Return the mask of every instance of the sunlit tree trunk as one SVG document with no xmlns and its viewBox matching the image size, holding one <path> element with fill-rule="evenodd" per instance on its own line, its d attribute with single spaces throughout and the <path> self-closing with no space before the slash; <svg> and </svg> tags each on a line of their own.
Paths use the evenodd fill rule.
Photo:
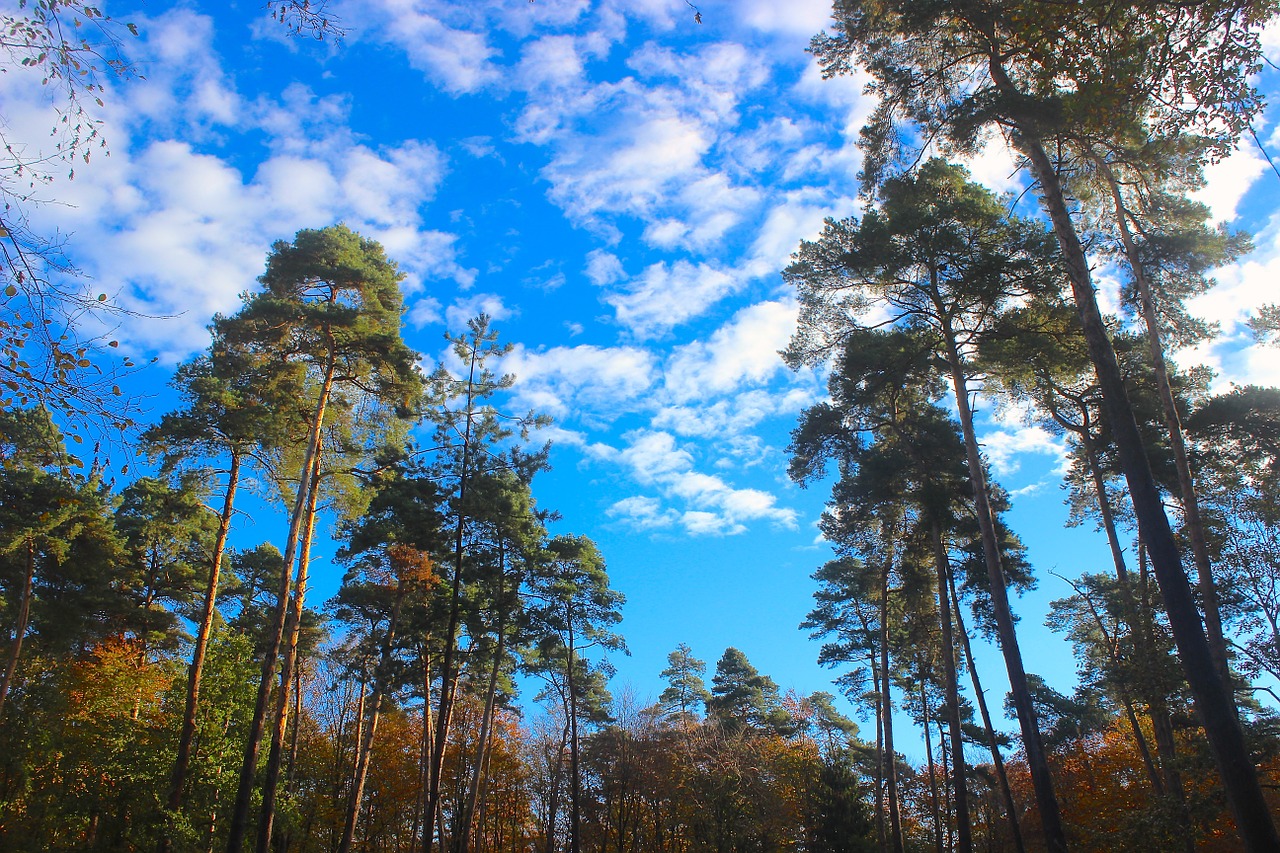
<svg viewBox="0 0 1280 853">
<path fill-rule="evenodd" d="M 0 686 L 0 718 L 1 720 L 7 695 L 15 678 L 24 637 L 29 623 L 35 564 L 35 541 L 29 536 L 26 543 L 26 556 L 23 586 L 19 602 L 19 610 L 9 657 Z"/>
<path fill-rule="evenodd" d="M 284 652 L 280 674 L 280 686 L 272 729 L 272 736 L 263 782 L 263 800 L 256 847 L 258 853 L 269 853 L 274 825 L 280 776 L 284 753 L 284 742 L 289 715 L 290 693 L 295 668 L 298 662 L 298 649 L 307 588 L 311 551 L 319 496 L 321 460 L 318 452 L 313 458 L 309 475 L 310 485 L 304 520 L 303 536 L 299 551 L 291 604 L 284 634 Z"/>
<path fill-rule="evenodd" d="M 181 807 L 186 778 L 195 736 L 200 686 L 206 654 L 214 620 L 221 567 L 229 534 L 242 461 L 242 452 L 237 448 L 232 448 L 225 495 L 212 555 L 210 574 L 206 588 L 202 613 L 189 670 L 186 701 L 176 760 L 171 777 L 167 808 L 174 813 Z M 166 832 L 162 844 L 162 850 L 170 849 L 169 837 Z"/>
<path fill-rule="evenodd" d="M 1067 846 L 1046 755 L 1041 743 L 1037 717 L 1031 697 L 1008 598 L 1007 588 L 984 469 L 978 447 L 964 366 L 951 329 L 944 326 L 943 333 L 946 356 L 962 431 L 985 564 L 987 569 L 993 615 L 1010 683 L 1010 691 L 1019 721 L 1023 744 L 1049 849 L 1053 853 L 1066 853 Z"/>
<path fill-rule="evenodd" d="M 976 701 L 987 737 L 997 778 L 1004 804 L 1016 853 L 1025 853 L 1017 805 L 1014 799 L 985 697 L 973 657 L 969 636 L 963 622 L 960 600 L 955 586 L 954 577 L 949 574 L 947 580 L 962 647 L 970 674 Z"/>
<path fill-rule="evenodd" d="M 314 485 L 309 476 L 320 455 L 320 439 L 325 412 L 332 387 L 335 365 L 330 358 L 310 426 L 307 449 L 299 469 L 299 483 L 287 537 L 280 583 L 267 646 L 263 658 L 260 683 L 243 759 L 235 803 L 229 826 L 227 853 L 241 853 L 248 826 L 249 810 L 270 697 L 289 612 L 289 594 L 292 583 L 293 564 L 296 557 L 305 508 Z"/>
<path fill-rule="evenodd" d="M 890 684 L 888 616 L 889 585 L 893 559 L 893 536 L 897 535 L 893 525 L 884 525 L 882 532 L 885 538 L 886 557 L 881 579 L 880 600 L 880 662 L 882 691 L 880 695 L 884 734 L 885 780 L 888 795 L 890 834 L 893 853 L 903 853 L 903 843 L 896 757 L 893 733 L 893 711 Z"/>
<path fill-rule="evenodd" d="M 1141 538 L 1147 545 L 1177 648 L 1213 753 L 1241 839 L 1251 853 L 1280 850 L 1280 842 L 1239 722 L 1229 684 L 1221 679 L 1182 564 L 1178 548 L 1128 398 L 1124 383 L 1097 301 L 1089 264 L 1074 224 L 1056 169 L 1037 132 L 1031 126 L 1019 126 L 1013 136 L 1014 145 L 1027 159 L 1031 173 L 1041 187 L 1041 197 L 1058 242 L 1121 461 Z M 1013 99 L 1025 97 L 1008 77 L 1001 55 L 992 49 L 987 65 L 996 90 Z"/>
<path fill-rule="evenodd" d="M 937 575 L 937 590 L 946 700 L 946 713 L 952 747 L 952 783 L 957 839 L 956 849 L 961 853 L 972 853 L 972 844 L 967 792 L 966 771 L 960 715 L 959 691 L 955 661 L 955 648 L 948 588 L 949 560 L 940 525 L 935 519 L 931 528 Z"/>
<path fill-rule="evenodd" d="M 1207 640 L 1220 679 L 1229 689 L 1232 683 L 1228 660 L 1227 644 L 1224 636 L 1209 552 L 1182 429 L 1164 355 L 1163 335 L 1156 312 L 1154 295 L 1129 227 L 1130 212 L 1126 209 L 1115 174 L 1105 160 L 1097 160 L 1099 173 L 1106 182 L 1112 197 L 1115 217 L 1125 254 L 1131 269 L 1148 335 L 1148 341 L 1164 424 L 1173 454 L 1186 530 L 1196 568 Z"/>
</svg>

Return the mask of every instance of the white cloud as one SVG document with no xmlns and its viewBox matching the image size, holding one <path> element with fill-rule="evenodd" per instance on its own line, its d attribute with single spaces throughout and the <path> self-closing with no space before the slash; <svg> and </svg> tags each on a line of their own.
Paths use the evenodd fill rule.
<svg viewBox="0 0 1280 853">
<path fill-rule="evenodd" d="M 816 392 L 804 389 L 759 389 L 716 401 L 695 400 L 686 405 L 666 405 L 657 411 L 650 422 L 656 428 L 669 430 L 680 436 L 715 440 L 719 442 L 728 442 L 735 456 L 740 458 L 759 449 L 759 442 L 748 433 L 767 418 L 794 415 L 817 399 Z"/>
<path fill-rule="evenodd" d="M 584 59 L 575 38 L 564 35 L 551 35 L 543 37 L 524 46 L 520 60 L 515 70 L 516 80 L 519 89 L 530 90 L 545 87 L 554 88 L 583 85 Z"/>
<path fill-rule="evenodd" d="M 827 0 L 792 0 L 787 3 L 779 3 L 772 0 L 742 0 L 735 10 L 737 14 L 746 25 L 767 33 L 778 33 L 790 36 L 802 47 L 806 45 L 811 37 L 831 25 L 831 3 Z"/>
<path fill-rule="evenodd" d="M 637 481 L 643 485 L 657 489 L 669 500 L 678 501 L 686 506 L 680 513 L 680 524 L 689 535 L 732 535 L 745 531 L 750 523 L 763 521 L 775 526 L 794 529 L 797 517 L 794 510 L 777 506 L 775 496 L 761 490 L 731 486 L 720 477 L 695 471 L 695 458 L 690 451 L 679 446 L 671 434 L 659 431 L 637 431 L 625 436 L 629 444 L 617 455 L 617 461 L 629 468 Z M 666 511 L 659 512 L 656 503 L 648 500 L 627 506 L 645 508 L 640 520 L 658 517 L 667 518 Z"/>
<path fill-rule="evenodd" d="M 501 82 L 503 72 L 498 63 L 499 51 L 491 45 L 482 27 L 479 31 L 455 25 L 447 17 L 464 14 L 470 22 L 483 24 L 485 16 L 474 9 L 467 9 L 432 0 L 363 0 L 347 4 L 346 19 L 362 21 L 363 36 L 402 49 L 413 68 L 423 72 L 427 78 L 450 94 L 458 94 L 474 92 Z"/>
<path fill-rule="evenodd" d="M 1280 214 L 1276 214 L 1255 238 L 1255 251 L 1247 257 L 1215 272 L 1216 285 L 1210 290 L 1188 301 L 1188 311 L 1218 325 L 1222 331 L 1218 337 L 1191 350 L 1184 350 L 1175 355 L 1177 362 L 1185 367 L 1197 364 L 1209 365 L 1218 374 L 1214 390 L 1224 391 L 1230 383 L 1274 385 L 1280 384 L 1280 355 L 1274 347 L 1260 345 L 1253 341 L 1247 322 L 1263 304 L 1280 302 L 1276 284 L 1280 279 Z"/>
<path fill-rule="evenodd" d="M 997 194 L 1018 192 L 1022 185 L 1022 174 L 1018 164 L 1018 157 L 1008 144 L 1004 137 L 995 132 L 986 132 L 985 137 L 985 145 L 975 154 L 960 161 L 969 169 L 972 180 L 985 186 Z"/>
<path fill-rule="evenodd" d="M 1206 185 L 1193 194 L 1193 198 L 1208 205 L 1213 219 L 1219 222 L 1230 222 L 1236 218 L 1239 203 L 1253 182 L 1270 167 L 1252 146 L 1240 146 L 1232 155 L 1217 163 L 1208 165 L 1205 170 Z"/>
<path fill-rule="evenodd" d="M 614 283 L 625 277 L 625 271 L 619 258 L 615 255 L 604 250 L 596 249 L 588 253 L 585 274 L 592 284 L 599 286 Z"/>
<path fill-rule="evenodd" d="M 1048 455 L 1058 459 L 1060 465 L 1065 456 L 1065 447 L 1062 439 L 1054 436 L 1040 426 L 1027 426 L 1011 430 L 1003 429 L 983 433 L 979 438 L 981 446 L 997 477 L 1004 477 L 1017 472 L 1020 466 L 1019 455 L 1029 453 Z"/>
<path fill-rule="evenodd" d="M 679 260 L 672 264 L 658 263 L 650 266 L 624 289 L 611 292 L 604 296 L 604 301 L 614 308 L 618 322 L 636 336 L 642 338 L 655 336 L 700 315 L 709 307 L 741 287 L 743 281 L 728 272 L 702 264 Z"/>
<path fill-rule="evenodd" d="M 422 297 L 410 303 L 407 319 L 411 326 L 415 328 L 421 328 L 425 326 L 438 324 L 444 321 L 444 317 L 441 304 L 437 299 L 430 297 Z"/>
<path fill-rule="evenodd" d="M 500 321 L 512 316 L 513 312 L 504 302 L 500 294 L 478 293 L 456 299 L 445 311 L 445 319 L 450 331 L 457 333 L 465 329 L 468 321 L 482 313 L 488 315 L 492 321 Z"/>
<path fill-rule="evenodd" d="M 672 527 L 680 516 L 669 508 L 663 508 L 659 500 L 646 496 L 633 496 L 616 502 L 606 510 L 606 515 L 624 522 L 639 530 L 650 530 Z"/>
<path fill-rule="evenodd" d="M 666 387 L 675 401 L 705 400 L 712 396 L 732 392 L 747 384 L 763 384 L 775 375 L 787 371 L 777 352 L 786 347 L 796 322 L 796 307 L 792 304 L 771 301 L 754 304 L 740 310 L 727 325 L 717 330 L 706 342 L 700 341 L 678 347 L 668 361 L 666 372 Z"/>
<path fill-rule="evenodd" d="M 167 362 L 187 357 L 207 341 L 205 326 L 213 313 L 235 311 L 242 291 L 253 288 L 272 240 L 291 238 L 298 229 L 324 227 L 339 220 L 381 242 L 407 275 L 406 291 L 419 290 L 424 278 L 451 277 L 465 284 L 475 273 L 456 264 L 453 235 L 423 228 L 422 210 L 445 177 L 445 160 L 433 144 L 418 139 L 378 148 L 359 142 L 347 126 L 348 103 L 341 97 L 318 98 L 305 86 L 290 83 L 278 97 L 244 98 L 234 89 L 215 51 L 211 18 L 180 9 L 145 22 L 146 78 L 115 85 L 106 95 L 103 132 L 111 141 L 111 157 L 97 157 L 77 170 L 76 180 L 56 186 L 57 197 L 68 206 L 33 210 L 34 227 L 72 232 L 71 252 L 97 289 L 115 295 L 121 305 L 144 316 L 120 329 L 120 338 L 134 349 L 158 353 Z M 39 145 L 47 136 L 47 127 L 34 134 L 14 122 L 46 120 L 49 112 L 42 92 L 19 95 L 6 83 L 7 136 L 18 130 Z M 242 167 L 223 153 L 220 135 L 248 129 L 263 132 L 267 155 L 256 166 Z M 413 317 L 421 323 L 436 310 L 421 303 Z"/>
<path fill-rule="evenodd" d="M 543 351 L 531 351 L 518 346 L 503 360 L 503 370 L 516 375 L 515 395 L 522 405 L 560 419 L 575 415 L 592 421 L 611 420 L 623 412 L 643 405 L 641 399 L 655 382 L 656 362 L 653 353 L 634 347 L 605 348 L 584 345 L 573 347 L 556 347 Z"/>
</svg>

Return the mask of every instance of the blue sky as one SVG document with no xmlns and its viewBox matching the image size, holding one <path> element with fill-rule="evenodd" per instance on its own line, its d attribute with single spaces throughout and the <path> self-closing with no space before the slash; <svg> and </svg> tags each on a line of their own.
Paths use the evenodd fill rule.
<svg viewBox="0 0 1280 853">
<path fill-rule="evenodd" d="M 802 491 L 785 479 L 785 449 L 796 415 L 824 393 L 820 375 L 788 372 L 777 355 L 794 328 L 794 301 L 778 274 L 801 239 L 817 236 L 823 217 L 856 213 L 857 131 L 870 108 L 857 79 L 822 80 L 804 47 L 829 18 L 825 0 L 707 0 L 700 25 L 685 0 L 340 0 L 330 6 L 348 32 L 340 43 L 288 38 L 254 0 L 219 4 L 153 2 L 110 2 L 103 10 L 141 30 L 123 46 L 145 79 L 109 83 L 100 112 L 109 149 L 78 165 L 73 181 L 59 167 L 32 224 L 68 235 L 70 255 L 99 288 L 140 314 L 118 329 L 124 350 L 159 362 L 136 379 L 158 416 L 171 402 L 159 389 L 175 364 L 205 347 L 210 315 L 237 309 L 239 293 L 253 285 L 271 241 L 339 221 L 381 241 L 406 273 L 406 339 L 431 361 L 444 352 L 443 332 L 486 310 L 515 350 L 504 367 L 519 377 L 510 406 L 553 415 L 553 470 L 534 483 L 540 505 L 563 513 L 555 531 L 588 534 L 602 546 L 614 585 L 629 597 L 622 626 L 633 656 L 615 659 L 618 691 L 628 683 L 642 702 L 657 695 L 666 654 L 683 641 L 710 665 L 732 644 L 787 689 L 829 690 L 830 673 L 815 666 L 817 647 L 796 628 L 810 607 L 811 572 L 831 555 L 814 528 L 826 488 Z M 1028 666 L 1064 690 L 1074 683 L 1070 647 L 1040 626 L 1049 601 L 1069 591 L 1051 576 L 1107 567 L 1105 545 L 1092 530 L 1064 530 L 1058 441 L 985 401 L 982 437 L 998 478 L 1015 496 L 1014 528 L 1029 543 L 1042 587 L 1016 603 Z M 1280 272 L 1280 181 L 1252 148 L 1213 168 L 1205 196 L 1218 218 L 1255 232 L 1256 253 L 1218 275 L 1221 285 L 1194 306 L 1222 327 L 1220 338 L 1179 360 L 1211 363 L 1227 381 L 1280 384 L 1280 354 L 1252 346 L 1242 322 L 1260 302 L 1275 301 Z M 45 147 L 52 120 L 48 96 L 33 75 L 0 75 L 6 138 Z M 976 177 L 1000 192 L 1020 186 L 1006 151 L 995 145 L 970 165 Z M 262 516 L 241 541 L 281 538 L 278 519 Z M 320 565 L 315 600 L 329 596 L 341 571 Z M 982 660 L 985 681 L 1002 691 L 998 655 Z M 1280 143 L 1269 120 L 1259 135 L 1274 150 Z M 1267 38 L 1272 59 L 1280 59 L 1280 36 Z"/>
</svg>

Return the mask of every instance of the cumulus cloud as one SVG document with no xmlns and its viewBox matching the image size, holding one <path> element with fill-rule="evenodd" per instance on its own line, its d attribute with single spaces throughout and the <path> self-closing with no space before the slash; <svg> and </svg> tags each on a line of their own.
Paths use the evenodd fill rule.
<svg viewBox="0 0 1280 853">
<path fill-rule="evenodd" d="M 1232 155 L 1217 163 L 1207 166 L 1205 172 L 1206 184 L 1192 196 L 1209 206 L 1213 220 L 1220 222 L 1231 222 L 1236 218 L 1238 205 L 1253 182 L 1269 168 L 1266 162 L 1253 147 L 1241 146 Z"/>
<path fill-rule="evenodd" d="M 672 435 L 663 431 L 643 430 L 625 435 L 628 444 L 617 455 L 617 462 L 630 469 L 632 476 L 642 485 L 657 489 L 667 500 L 677 502 L 685 507 L 679 511 L 679 524 L 688 535 L 732 535 L 744 532 L 753 523 L 764 522 L 777 527 L 792 529 L 796 527 L 797 513 L 792 509 L 778 506 L 776 497 L 759 489 L 734 487 L 720 477 L 696 471 L 695 457 L 689 449 L 679 446 Z M 655 526 L 654 519 L 664 519 L 668 525 L 676 516 L 651 497 L 627 502 L 621 510 L 614 504 L 614 516 L 629 521 L 638 517 L 640 527 Z"/>
<path fill-rule="evenodd" d="M 709 307 L 739 289 L 744 282 L 741 277 L 706 264 L 694 264 L 684 259 L 670 264 L 664 262 L 651 265 L 639 276 L 605 295 L 602 300 L 614 308 L 617 322 L 638 338 L 654 337 L 700 315 Z"/>
<path fill-rule="evenodd" d="M 1062 439 L 1051 434 L 1041 426 L 1027 426 L 1015 429 L 1000 429 L 983 433 L 980 437 L 982 448 L 997 477 L 1005 477 L 1017 472 L 1020 467 L 1020 455 L 1025 454 L 1041 454 L 1056 458 L 1060 467 L 1065 462 L 1065 445 Z"/>
<path fill-rule="evenodd" d="M 1275 283 L 1280 279 L 1280 213 L 1273 216 L 1255 238 L 1255 251 L 1248 257 L 1215 271 L 1216 285 L 1207 292 L 1188 301 L 1188 308 L 1192 313 L 1218 325 L 1222 332 L 1217 338 L 1176 354 L 1179 365 L 1206 364 L 1217 372 L 1216 391 L 1225 391 L 1230 383 L 1273 385 L 1280 384 L 1280 359 L 1274 347 L 1257 343 L 1246 325 L 1261 305 L 1280 302 Z"/>
<path fill-rule="evenodd" d="M 503 360 L 503 369 L 516 376 L 515 394 L 521 405 L 560 419 L 575 413 L 596 422 L 609 420 L 642 404 L 640 399 L 655 383 L 656 359 L 653 353 L 636 347 L 603 347 L 583 345 L 572 347 L 562 346 L 540 351 L 532 351 L 518 346 Z"/>
<path fill-rule="evenodd" d="M 483 26 L 471 30 L 467 25 L 483 24 L 484 16 L 449 3 L 432 0 L 361 0 L 349 4 L 348 16 L 363 22 L 362 37 L 393 46 L 402 51 L 413 68 L 421 72 L 432 82 L 451 94 L 475 93 L 502 80 L 499 51 L 490 44 Z"/>
<path fill-rule="evenodd" d="M 670 508 L 664 508 L 658 499 L 647 496 L 634 496 L 617 501 L 606 510 L 606 515 L 614 519 L 619 520 L 638 530 L 652 530 L 672 527 L 680 518 L 679 514 Z"/>
<path fill-rule="evenodd" d="M 667 364 L 666 386 L 673 399 L 680 402 L 699 400 L 734 391 L 747 384 L 761 385 L 786 369 L 778 353 L 788 342 L 796 322 L 795 304 L 773 301 L 753 304 L 740 310 L 729 323 L 714 332 L 709 339 L 677 347 Z"/>
<path fill-rule="evenodd" d="M 431 142 L 416 139 L 377 148 L 359 141 L 347 126 L 347 102 L 339 97 L 318 98 L 306 87 L 291 83 L 275 98 L 263 95 L 248 100 L 235 90 L 214 49 L 210 18 L 180 9 L 147 21 L 148 77 L 115 86 L 107 95 L 103 131 L 111 141 L 111 155 L 81 166 L 74 181 L 56 187 L 62 206 L 32 211 L 36 229 L 73 232 L 72 251 L 79 266 L 121 305 L 143 316 L 119 331 L 123 342 L 173 362 L 204 346 L 205 326 L 213 313 L 235 311 L 242 291 L 252 288 L 272 240 L 290 239 L 297 230 L 341 221 L 380 241 L 407 275 L 406 290 L 417 291 L 425 278 L 451 277 L 463 283 L 475 274 L 457 263 L 453 235 L 424 227 L 422 211 L 446 176 L 446 160 Z M 255 166 L 245 167 L 222 151 L 219 134 L 247 129 L 263 132 L 269 153 Z M 6 111 L 11 133 L 26 134 L 36 147 L 47 134 L 17 128 L 12 118 L 48 116 L 41 94 L 19 88 L 6 87 Z M 420 323 L 436 310 L 420 304 L 414 318 Z"/>
</svg>

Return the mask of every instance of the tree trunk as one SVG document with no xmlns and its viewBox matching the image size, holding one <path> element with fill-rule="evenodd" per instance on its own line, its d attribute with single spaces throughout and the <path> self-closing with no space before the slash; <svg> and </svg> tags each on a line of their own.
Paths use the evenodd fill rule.
<svg viewBox="0 0 1280 853">
<path fill-rule="evenodd" d="M 919 660 L 918 667 L 919 688 L 922 716 L 922 728 L 924 735 L 929 782 L 930 810 L 933 823 L 936 853 L 944 853 L 943 827 L 940 811 L 937 777 L 932 747 L 931 725 L 926 688 L 926 679 L 923 662 Z"/>
<path fill-rule="evenodd" d="M 409 853 L 417 853 L 420 844 L 423 851 L 428 850 L 431 846 L 428 837 L 434 829 L 431 822 L 425 820 L 427 795 L 430 777 L 432 757 L 434 753 L 432 740 L 433 726 L 431 702 L 431 685 L 432 681 L 430 647 L 430 636 L 422 638 L 421 653 L 423 676 L 422 734 L 419 761 L 419 794 L 415 807 L 413 835 Z"/>
<path fill-rule="evenodd" d="M 1133 635 L 1140 660 L 1154 658 L 1151 620 L 1145 618 L 1133 593 L 1132 583 L 1120 545 L 1112 509 L 1091 435 L 1087 409 L 1082 406 L 1084 418 L 1079 435 L 1097 496 L 1104 527 L 1111 550 L 1121 594 L 1121 603 L 1125 610 L 1125 618 Z M 1137 745 L 1155 792 L 1159 797 L 1172 792 L 1185 813 L 1185 793 L 1177 773 L 1170 763 L 1174 758 L 1174 747 L 1171 735 L 1167 743 L 1161 745 L 1160 726 L 1168 723 L 1168 707 L 1164 697 L 1150 693 L 1145 697 L 1157 736 L 1157 748 L 1160 752 L 1164 778 L 1157 773 L 1145 735 L 1142 731 L 1126 687 L 1121 684 L 1119 690 Z M 1116 654 L 1112 646 L 1111 657 L 1118 667 Z M 1095 622 L 1101 627 L 1101 621 L 1094 609 Z M 1188 822 L 1186 838 L 1193 838 Z"/>
<path fill-rule="evenodd" d="M 12 647 L 2 681 L 0 681 L 0 720 L 2 718 L 5 700 L 15 678 L 24 637 L 28 626 L 33 585 L 35 562 L 35 545 L 34 540 L 30 535 L 27 539 L 27 556 L 22 593 L 20 599 L 19 610 Z"/>
<path fill-rule="evenodd" d="M 470 473 L 472 450 L 473 409 L 475 396 L 475 373 L 479 356 L 479 334 L 472 341 L 467 390 L 466 419 L 464 428 L 455 532 L 454 562 L 449 611 L 441 661 L 442 671 L 440 705 L 437 715 L 427 801 L 426 826 L 432 826 L 439 812 L 443 763 L 453 702 L 456 679 L 453 672 L 459 626 L 461 618 L 461 595 L 465 526 L 465 503 Z M 432 847 L 428 839 L 424 839 L 424 853 L 431 853 Z"/>
<path fill-rule="evenodd" d="M 1125 254 L 1131 268 L 1148 334 L 1148 343 L 1161 406 L 1164 424 L 1173 452 L 1183 509 L 1184 521 L 1195 563 L 1208 644 L 1220 679 L 1230 689 L 1232 683 L 1226 645 L 1207 543 L 1181 425 L 1169 378 L 1159 320 L 1156 314 L 1154 295 L 1132 238 L 1128 223 L 1129 213 L 1125 205 L 1114 173 L 1104 160 L 1096 160 L 1099 171 L 1109 187 Z"/>
<path fill-rule="evenodd" d="M 284 651 L 280 675 L 280 688 L 272 730 L 272 736 L 263 782 L 263 799 L 256 846 L 257 853 L 269 853 L 273 830 L 289 708 L 290 689 L 297 660 L 302 618 L 304 613 L 311 551 L 319 495 L 321 459 L 318 453 L 314 458 L 310 476 L 311 482 L 304 521 L 303 537 L 299 550 L 297 569 L 293 584 L 293 596 L 286 625 Z"/>
<path fill-rule="evenodd" d="M 990 590 L 990 595 L 999 641 L 1010 683 L 1010 689 L 1020 725 L 1022 738 L 1049 853 L 1065 853 L 1068 849 L 1046 756 L 1040 739 L 1037 716 L 1031 698 L 1007 594 L 1007 582 L 1002 569 L 1000 551 L 983 468 L 973 423 L 966 378 L 952 329 L 946 328 L 944 333 L 948 364 L 964 440 L 967 461 L 975 498 L 975 514 L 979 525 Z"/>
<path fill-rule="evenodd" d="M 1089 265 L 1069 211 L 1056 171 L 1036 132 L 1020 128 L 1013 142 L 1028 159 L 1057 237 L 1118 450 L 1142 540 L 1146 543 L 1182 664 L 1208 738 L 1242 842 L 1250 853 L 1280 850 L 1280 843 L 1238 720 L 1230 687 L 1220 679 L 1181 560 L 1127 395 L 1122 376 L 1096 298 Z M 1020 95 L 1005 73 L 998 57 L 993 56 L 990 63 L 992 78 L 1002 92 L 1015 96 Z"/>
<path fill-rule="evenodd" d="M 884 739 L 884 703 L 877 698 L 876 707 L 876 756 L 877 772 L 875 780 L 876 817 L 877 835 L 880 850 L 887 850 L 887 838 L 885 820 L 885 779 L 886 769 Z M 883 695 L 882 679 L 874 654 L 871 657 L 871 667 L 874 687 L 877 697 Z"/>
<path fill-rule="evenodd" d="M 320 440 L 324 416 L 332 386 L 335 364 L 330 360 L 310 427 L 307 449 L 299 469 L 299 484 L 287 537 L 277 603 L 273 617 L 272 630 L 263 659 L 260 683 L 241 769 L 236 799 L 229 825 L 227 853 L 241 853 L 247 829 L 250 804 L 272 685 L 286 626 L 293 565 L 305 508 L 313 485 L 310 480 L 310 472 L 320 453 Z"/>
<path fill-rule="evenodd" d="M 569 727 L 567 719 L 560 742 L 556 750 L 554 763 L 551 768 L 549 783 L 550 790 L 548 800 L 548 817 L 546 830 L 545 853 L 556 853 L 556 826 L 558 818 L 560 781 L 564 750 L 569 738 Z"/>
<path fill-rule="evenodd" d="M 967 666 L 971 676 L 975 697 L 982 721 L 987 734 L 992 758 L 1005 806 L 1016 853 L 1025 853 L 1025 847 L 1022 836 L 1018 814 L 1018 808 L 1014 800 L 1006 771 L 974 660 L 968 633 L 965 628 L 961 611 L 961 605 L 954 582 L 954 577 L 948 573 L 948 585 Z"/>
<path fill-rule="evenodd" d="M 497 604 L 498 617 L 496 645 L 487 687 L 478 745 L 478 753 L 473 771 L 461 832 L 464 847 L 470 843 L 482 786 L 485 778 L 485 767 L 488 756 L 493 716 L 495 711 L 497 682 L 505 649 L 505 625 L 506 609 L 504 584 L 505 574 L 505 549 L 503 541 L 499 538 L 499 570 Z"/>
<path fill-rule="evenodd" d="M 293 686 L 292 693 L 293 701 L 292 725 L 290 729 L 290 739 L 289 752 L 285 770 L 286 785 L 292 782 L 295 775 L 300 745 L 300 725 L 303 701 L 302 694 L 302 686 L 303 668 L 300 662 L 294 669 Z"/>
<path fill-rule="evenodd" d="M 167 807 L 170 812 L 176 812 L 181 808 L 186 776 L 191 758 L 196 729 L 199 695 L 202 673 L 214 619 L 221 567 L 231 524 L 242 459 L 239 448 L 232 448 L 225 496 L 213 549 L 210 574 L 206 588 L 201 621 L 197 634 L 188 676 L 188 686 L 182 726 L 175 765 L 172 772 Z M 167 831 L 162 838 L 161 850 L 168 851 L 172 845 Z"/>
<path fill-rule="evenodd" d="M 932 520 L 932 534 L 937 574 L 937 589 L 946 698 L 946 713 L 952 747 L 952 781 L 957 837 L 956 850 L 960 853 L 973 853 L 967 793 L 966 770 L 960 714 L 959 692 L 955 661 L 955 645 L 952 630 L 952 620 L 948 589 L 949 561 L 939 522 Z"/>
<path fill-rule="evenodd" d="M 888 594 L 893 552 L 892 537 L 896 532 L 889 528 L 886 537 L 886 557 L 881 580 L 880 601 L 880 661 L 882 692 L 880 696 L 884 729 L 885 769 L 885 780 L 888 793 L 890 833 L 893 853 L 904 853 L 897 775 L 896 755 L 893 736 L 893 708 L 891 699 L 888 642 Z"/>
<path fill-rule="evenodd" d="M 570 774 L 571 792 L 570 815 L 570 853 L 580 853 L 581 795 L 581 787 L 579 755 L 578 715 L 576 689 L 574 680 L 575 656 L 572 605 L 567 606 L 568 662 L 566 683 L 568 694 L 568 704 L 570 740 Z"/>
<path fill-rule="evenodd" d="M 388 622 L 388 627 L 380 652 L 380 658 L 373 684 L 373 693 L 370 702 L 369 720 L 358 749 L 353 787 L 348 806 L 342 839 L 337 853 L 349 853 L 352 846 L 356 827 L 361 808 L 368 770 L 383 701 L 390 677 L 391 654 L 404 592 L 402 580 L 398 585 Z"/>
</svg>

